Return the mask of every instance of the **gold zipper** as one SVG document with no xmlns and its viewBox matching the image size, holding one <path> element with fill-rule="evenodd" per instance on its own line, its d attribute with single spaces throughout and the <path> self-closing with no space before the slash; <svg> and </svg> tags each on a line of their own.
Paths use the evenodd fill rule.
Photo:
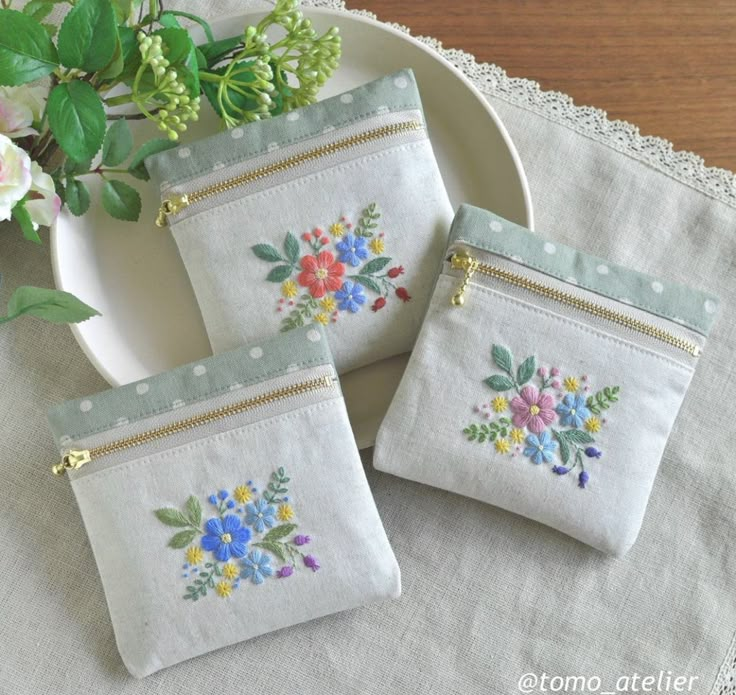
<svg viewBox="0 0 736 695">
<path fill-rule="evenodd" d="M 225 180 L 210 185 L 191 193 L 173 195 L 163 200 L 155 221 L 158 227 L 166 226 L 169 217 L 177 214 L 190 205 L 211 197 L 295 167 L 350 148 L 388 137 L 422 129 L 423 124 L 413 119 L 380 127 L 350 136 L 306 151 Z"/>
<path fill-rule="evenodd" d="M 695 358 L 701 354 L 701 347 L 654 325 L 640 320 L 630 315 L 609 308 L 596 302 L 585 299 L 571 293 L 534 280 L 526 276 L 500 267 L 482 263 L 463 250 L 452 255 L 450 259 L 452 268 L 462 270 L 464 274 L 463 281 L 451 301 L 453 306 L 460 307 L 464 305 L 469 283 L 476 272 L 564 304 L 656 339 L 688 353 Z"/>
<path fill-rule="evenodd" d="M 285 399 L 331 387 L 334 382 L 333 376 L 322 376 L 270 391 L 270 392 L 224 406 L 150 430 L 85 450 L 71 449 L 62 456 L 61 463 L 53 466 L 52 470 L 55 475 L 62 475 L 69 470 L 77 470 L 93 460 L 118 452 L 136 447 L 179 433 Z"/>
</svg>

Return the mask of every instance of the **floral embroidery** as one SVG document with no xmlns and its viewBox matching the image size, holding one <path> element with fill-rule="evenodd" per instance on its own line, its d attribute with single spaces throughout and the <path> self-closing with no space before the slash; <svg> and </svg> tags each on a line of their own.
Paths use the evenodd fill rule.
<svg viewBox="0 0 736 695">
<path fill-rule="evenodd" d="M 273 475 L 260 496 L 252 481 L 236 486 L 232 494 L 224 489 L 209 495 L 206 500 L 215 507 L 215 515 L 205 521 L 202 507 L 197 497 L 189 496 L 182 510 L 167 507 L 155 510 L 156 517 L 165 525 L 179 529 L 169 540 L 169 547 L 184 551 L 183 578 L 189 581 L 183 598 L 195 601 L 212 591 L 221 598 L 229 598 L 240 585 L 242 579 L 258 586 L 269 578 L 285 579 L 292 576 L 300 565 L 316 573 L 321 565 L 315 555 L 303 553 L 300 548 L 313 540 L 309 535 L 294 533 L 298 526 L 294 521 L 296 514 L 293 504 L 287 496 L 289 479 L 281 466 Z M 277 570 L 274 563 L 281 563 Z"/>
<path fill-rule="evenodd" d="M 386 233 L 377 231 L 381 214 L 376 203 L 371 203 L 363 211 L 355 226 L 345 216 L 328 227 L 329 234 L 319 227 L 301 235 L 301 241 L 291 232 L 287 232 L 281 251 L 267 242 L 253 246 L 252 251 L 261 260 L 275 264 L 266 277 L 268 282 L 280 283 L 280 296 L 277 301 L 276 312 L 289 314 L 282 320 L 281 330 L 286 331 L 314 322 L 326 325 L 337 322 L 342 314 L 356 314 L 369 305 L 373 314 L 386 307 L 390 297 L 395 296 L 402 304 L 412 300 L 407 288 L 394 282 L 405 272 L 403 265 L 391 266 L 392 258 L 383 255 L 386 249 Z"/>
<path fill-rule="evenodd" d="M 503 373 L 493 375 L 485 379 L 484 384 L 497 393 L 490 402 L 475 406 L 473 410 L 484 422 L 470 424 L 462 430 L 468 440 L 480 443 L 493 442 L 496 453 L 517 457 L 520 453 L 536 465 L 551 464 L 551 472 L 562 477 L 575 471 L 578 487 L 586 489 L 591 477 L 585 466 L 585 458 L 599 460 L 604 453 L 594 445 L 594 435 L 602 432 L 607 421 L 601 414 L 618 401 L 620 388 L 616 386 L 605 387 L 592 395 L 588 375 L 568 375 L 563 378 L 559 367 L 537 366 L 536 356 L 529 356 L 515 370 L 511 351 L 500 345 L 492 345 L 492 360 Z M 511 411 L 511 417 L 495 417 L 507 409 L 507 404 Z M 537 376 L 538 386 L 530 383 Z M 559 401 L 555 406 L 555 396 Z"/>
</svg>

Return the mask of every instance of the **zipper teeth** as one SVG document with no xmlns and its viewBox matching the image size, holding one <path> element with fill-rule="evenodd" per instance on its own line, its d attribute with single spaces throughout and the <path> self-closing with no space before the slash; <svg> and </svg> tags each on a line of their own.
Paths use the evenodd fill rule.
<svg viewBox="0 0 736 695">
<path fill-rule="evenodd" d="M 423 127 L 421 123 L 413 120 L 387 125 L 344 138 L 304 152 L 296 154 L 272 164 L 266 165 L 188 194 L 189 205 L 207 198 L 233 189 L 240 186 L 292 168 L 298 165 L 321 158 L 340 151 L 376 140 L 411 131 L 419 130 Z"/>
<path fill-rule="evenodd" d="M 614 310 L 595 302 L 580 297 L 569 292 L 552 287 L 520 274 L 495 266 L 482 263 L 472 259 L 454 265 L 466 271 L 466 281 L 476 272 L 504 281 L 512 285 L 532 292 L 625 327 L 661 341 L 696 357 L 700 354 L 701 347 L 690 341 L 675 335 L 664 329 L 636 318 L 630 315 Z M 453 255 L 453 260 L 459 257 Z"/>
<path fill-rule="evenodd" d="M 135 447 L 195 428 L 221 419 L 239 414 L 280 400 L 331 387 L 334 381 L 332 376 L 327 375 L 284 387 L 196 415 L 153 429 L 99 446 L 87 450 L 89 460 L 105 456 Z"/>
</svg>

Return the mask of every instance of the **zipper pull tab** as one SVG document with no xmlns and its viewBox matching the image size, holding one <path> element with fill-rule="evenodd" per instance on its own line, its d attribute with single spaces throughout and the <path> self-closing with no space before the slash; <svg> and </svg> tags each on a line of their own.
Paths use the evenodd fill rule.
<svg viewBox="0 0 736 695">
<path fill-rule="evenodd" d="M 61 476 L 68 470 L 76 470 L 91 461 L 91 456 L 89 450 L 70 450 L 62 456 L 61 463 L 53 466 L 52 471 L 54 475 Z"/>
<path fill-rule="evenodd" d="M 169 215 L 174 215 L 178 213 L 189 205 L 189 200 L 187 194 L 179 194 L 163 200 L 155 221 L 156 226 L 162 228 L 166 226 Z"/>
<path fill-rule="evenodd" d="M 464 270 L 464 278 L 462 283 L 458 290 L 453 296 L 451 301 L 453 306 L 458 307 L 463 307 L 465 300 L 465 295 L 469 283 L 479 264 L 477 260 L 471 256 L 468 252 L 463 250 L 453 254 L 450 260 L 452 269 Z"/>
</svg>

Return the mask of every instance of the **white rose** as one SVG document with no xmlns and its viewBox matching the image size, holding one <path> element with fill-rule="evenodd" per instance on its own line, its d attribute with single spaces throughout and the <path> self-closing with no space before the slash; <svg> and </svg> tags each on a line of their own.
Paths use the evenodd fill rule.
<svg viewBox="0 0 736 695">
<path fill-rule="evenodd" d="M 10 138 L 17 138 L 37 134 L 37 131 L 31 127 L 33 116 L 31 109 L 27 106 L 15 102 L 9 98 L 4 96 L 0 96 L 0 134 L 4 134 Z"/>
<path fill-rule="evenodd" d="M 25 207 L 31 218 L 35 230 L 39 225 L 50 226 L 58 215 L 61 207 L 61 198 L 56 194 L 54 183 L 50 175 L 44 172 L 36 162 L 31 162 L 31 169 L 32 181 Z"/>
<path fill-rule="evenodd" d="M 44 110 L 49 90 L 49 85 L 44 83 L 34 86 L 24 85 L 12 87 L 0 87 L 0 97 L 7 97 L 16 103 L 26 106 L 32 111 L 32 121 L 38 123 Z"/>
<path fill-rule="evenodd" d="M 11 219 L 11 208 L 26 195 L 32 183 L 31 161 L 27 153 L 16 145 L 7 137 L 0 133 L 0 221 Z"/>
</svg>

